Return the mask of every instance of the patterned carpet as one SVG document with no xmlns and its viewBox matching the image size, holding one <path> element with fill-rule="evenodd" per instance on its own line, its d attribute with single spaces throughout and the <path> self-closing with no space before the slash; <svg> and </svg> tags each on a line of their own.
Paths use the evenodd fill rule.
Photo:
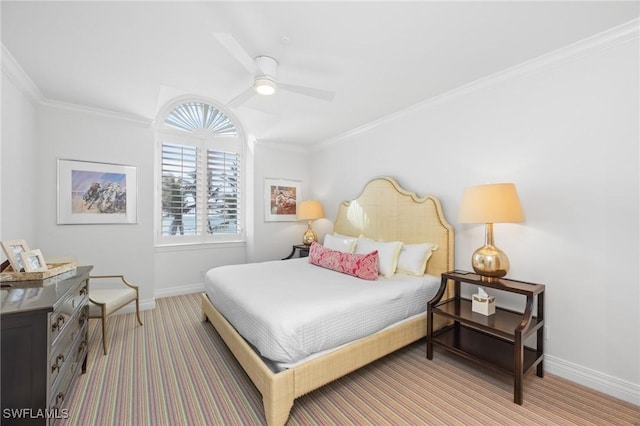
<svg viewBox="0 0 640 426">
<path fill-rule="evenodd" d="M 102 356 L 99 322 L 91 320 L 90 330 L 90 350 L 87 373 L 81 377 L 69 398 L 69 418 L 59 425 L 132 425 L 260 425 L 265 423 L 260 395 L 209 323 L 202 323 L 198 294 L 158 299 L 156 310 L 142 312 L 143 326 L 138 326 L 134 314 L 116 315 L 107 320 L 109 355 Z M 512 403 L 512 382 L 508 376 L 500 377 L 441 351 L 436 351 L 433 362 L 425 358 L 425 344 L 422 340 L 296 400 L 287 425 L 616 425 L 640 425 L 640 408 L 548 374 L 542 379 L 532 375 L 525 379 L 524 402 L 522 406 Z"/>
</svg>

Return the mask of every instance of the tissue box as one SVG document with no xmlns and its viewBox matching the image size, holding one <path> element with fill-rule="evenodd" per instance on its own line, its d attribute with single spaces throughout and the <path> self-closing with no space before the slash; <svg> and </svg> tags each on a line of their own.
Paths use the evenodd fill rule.
<svg viewBox="0 0 640 426">
<path fill-rule="evenodd" d="M 472 297 L 472 311 L 487 316 L 495 314 L 495 297 L 491 296 L 486 297 L 475 294 Z"/>
</svg>

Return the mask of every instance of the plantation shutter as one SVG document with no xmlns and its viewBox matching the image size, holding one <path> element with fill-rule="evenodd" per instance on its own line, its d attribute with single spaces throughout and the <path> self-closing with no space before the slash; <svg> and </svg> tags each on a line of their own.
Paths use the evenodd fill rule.
<svg viewBox="0 0 640 426">
<path fill-rule="evenodd" d="M 199 149 L 194 146 L 169 143 L 162 143 L 162 202 L 163 218 L 161 228 L 162 235 L 198 235 L 200 230 L 198 225 L 196 205 L 197 199 L 198 163 Z"/>
<path fill-rule="evenodd" d="M 238 153 L 213 150 L 208 150 L 207 164 L 208 176 L 208 225 L 210 233 L 240 233 L 240 228 L 239 218 L 240 200 L 240 157 Z"/>
</svg>

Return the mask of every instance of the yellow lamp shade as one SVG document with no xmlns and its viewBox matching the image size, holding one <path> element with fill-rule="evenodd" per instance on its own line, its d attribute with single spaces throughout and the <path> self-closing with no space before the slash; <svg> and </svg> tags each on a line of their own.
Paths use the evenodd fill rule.
<svg viewBox="0 0 640 426">
<path fill-rule="evenodd" d="M 316 200 L 307 200 L 299 203 L 297 210 L 297 220 L 312 220 L 319 219 L 324 217 L 324 213 L 323 208 L 320 202 Z"/>
<path fill-rule="evenodd" d="M 308 200 L 300 202 L 297 208 L 297 220 L 307 220 L 308 224 L 308 227 L 306 231 L 303 235 L 303 244 L 310 245 L 315 241 L 317 241 L 317 236 L 313 230 L 311 225 L 313 220 L 323 218 L 324 216 L 324 212 L 321 203 L 316 200 Z"/>
<path fill-rule="evenodd" d="M 524 215 L 514 183 L 499 183 L 495 184 L 479 185 L 465 188 L 462 198 L 458 220 L 461 223 L 512 223 L 524 221 Z"/>
</svg>

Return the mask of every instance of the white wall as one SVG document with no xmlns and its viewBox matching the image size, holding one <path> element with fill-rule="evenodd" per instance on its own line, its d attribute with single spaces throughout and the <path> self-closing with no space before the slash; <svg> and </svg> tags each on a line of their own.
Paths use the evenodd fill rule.
<svg viewBox="0 0 640 426">
<path fill-rule="evenodd" d="M 149 126 L 116 118 L 105 117 L 95 114 L 56 108 L 43 107 L 39 112 L 38 128 L 39 170 L 39 186 L 46 189 L 39 196 L 39 207 L 37 216 L 38 234 L 45 258 L 53 256 L 74 256 L 80 264 L 89 264 L 94 266 L 93 274 L 123 274 L 131 281 L 140 286 L 141 300 L 146 301 L 152 300 L 154 295 L 153 252 L 153 135 Z M 138 184 L 137 191 L 137 224 L 97 225 L 56 225 L 56 196 L 57 158 L 130 165 L 136 167 Z"/>
<path fill-rule="evenodd" d="M 204 291 L 204 275 L 209 269 L 223 265 L 246 263 L 246 248 L 244 242 L 234 243 L 156 247 L 154 251 L 154 293 L 157 298 L 194 292 Z"/>
<path fill-rule="evenodd" d="M 2 100 L 2 123 L 0 145 L 0 193 L 2 197 L 0 201 L 0 240 L 25 239 L 31 248 L 39 248 L 40 241 L 37 237 L 36 228 L 36 213 L 40 206 L 38 191 L 39 175 L 39 151 L 37 147 L 36 129 L 37 117 L 36 108 L 30 101 L 3 72 L 1 84 Z M 0 257 L 6 259 L 3 252 Z"/>
<path fill-rule="evenodd" d="M 265 202 L 264 183 L 264 178 L 295 180 L 300 181 L 302 195 L 299 200 L 309 199 L 311 192 L 309 172 L 311 162 L 308 150 L 284 144 L 276 144 L 272 142 L 263 142 L 257 141 L 253 147 L 254 164 L 253 189 L 253 228 L 249 236 L 249 243 L 247 257 L 249 262 L 256 262 L 280 259 L 289 255 L 293 244 L 301 244 L 303 235 L 306 229 L 306 223 L 300 222 L 266 222 L 264 211 Z"/>
<path fill-rule="evenodd" d="M 546 284 L 547 370 L 640 404 L 639 227 L 639 137 L 638 38 L 618 45 L 575 47 L 540 61 L 462 89 L 370 126 L 327 142 L 316 153 L 312 176 L 313 194 L 323 200 L 333 218 L 338 202 L 356 196 L 365 182 L 380 174 L 393 176 L 408 190 L 436 195 L 442 201 L 444 212 L 456 230 L 456 268 L 469 269 L 471 252 L 483 243 L 483 226 L 457 224 L 459 202 L 464 186 L 503 181 L 516 183 L 527 220 L 521 224 L 499 224 L 495 226 L 496 243 L 511 257 L 510 277 Z"/>
</svg>

